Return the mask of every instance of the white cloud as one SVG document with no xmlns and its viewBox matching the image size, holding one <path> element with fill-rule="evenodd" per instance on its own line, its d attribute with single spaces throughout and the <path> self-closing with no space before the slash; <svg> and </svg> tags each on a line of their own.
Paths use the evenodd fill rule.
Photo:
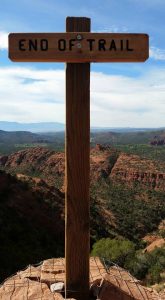
<svg viewBox="0 0 165 300">
<path fill-rule="evenodd" d="M 8 33 L 4 32 L 5 31 L 0 31 L 0 49 L 3 50 L 8 48 Z"/>
<path fill-rule="evenodd" d="M 128 33 L 129 31 L 129 29 L 124 25 L 122 26 L 112 25 L 108 27 L 100 27 L 98 30 L 94 31 L 99 33 L 101 32 L 110 33 Z"/>
<path fill-rule="evenodd" d="M 126 76 L 108 75 L 100 72 L 91 72 L 91 122 L 92 126 L 121 126 L 144 127 L 156 127 L 165 126 L 165 122 L 164 118 L 165 112 L 165 70 L 156 70 L 156 69 L 138 78 L 131 78 Z M 16 121 L 23 122 L 52 121 L 65 122 L 65 72 L 62 70 L 41 70 L 18 67 L 0 68 L 0 120 Z"/>
<path fill-rule="evenodd" d="M 148 73 L 144 76 L 140 78 L 132 78 L 124 76 L 111 76 L 100 73 L 94 73 L 92 79 L 92 102 L 94 105 L 94 110 L 91 114 L 93 123 L 101 125 L 102 122 L 104 126 L 121 126 L 144 127 L 154 127 L 165 126 L 164 116 L 165 114 L 165 74 L 164 70 L 160 71 L 153 70 L 155 71 Z"/>
<path fill-rule="evenodd" d="M 0 68 L 0 108 L 1 106 L 0 115 L 0 120 L 15 120 L 28 122 L 33 120 L 40 121 L 55 120 L 59 121 L 64 120 L 64 72 L 59 70 L 57 71 L 48 70 L 48 71 L 43 70 L 41 71 L 33 69 L 23 68 Z"/>
<path fill-rule="evenodd" d="M 150 57 L 156 60 L 162 60 L 160 61 L 165 60 L 165 49 L 160 49 L 156 47 L 151 47 L 150 50 Z"/>
</svg>

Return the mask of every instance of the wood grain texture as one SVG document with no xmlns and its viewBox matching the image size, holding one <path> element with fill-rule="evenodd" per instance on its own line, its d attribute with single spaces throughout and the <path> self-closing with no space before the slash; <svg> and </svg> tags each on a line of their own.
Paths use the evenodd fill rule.
<svg viewBox="0 0 165 300">
<path fill-rule="evenodd" d="M 147 34 L 102 33 L 81 32 L 82 40 L 78 40 L 77 37 L 81 30 L 75 32 L 59 33 L 14 33 L 9 35 L 9 57 L 12 61 L 51 62 L 73 62 L 77 63 L 94 62 L 142 62 L 149 58 L 149 38 Z"/>
<path fill-rule="evenodd" d="M 69 63 L 66 67 L 66 143 L 66 174 L 65 176 L 66 192 L 65 215 L 66 219 L 65 238 L 66 274 L 66 290 L 73 290 L 72 297 L 78 300 L 88 300 L 89 292 L 89 224 L 89 183 L 90 163 L 89 159 L 90 153 L 90 63 L 80 64 L 73 64 Z M 72 30 L 84 31 L 90 30 L 90 20 L 86 18 L 67 18 L 67 22 L 66 27 L 67 31 Z"/>
</svg>

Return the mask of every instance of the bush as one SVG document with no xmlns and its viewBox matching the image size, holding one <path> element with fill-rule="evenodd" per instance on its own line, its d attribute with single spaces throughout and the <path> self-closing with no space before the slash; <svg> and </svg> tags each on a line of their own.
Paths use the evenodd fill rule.
<svg viewBox="0 0 165 300">
<path fill-rule="evenodd" d="M 148 253 L 144 253 L 140 250 L 139 249 L 131 259 L 126 260 L 124 267 L 129 270 L 131 274 L 140 280 L 144 279 L 146 276 L 148 272 L 149 265 L 149 255 Z"/>
<path fill-rule="evenodd" d="M 148 273 L 147 280 L 149 284 L 154 284 L 155 282 L 158 283 L 161 281 L 161 276 L 162 266 L 158 265 L 160 264 L 156 264 L 152 266 L 151 266 L 149 270 L 148 269 Z"/>
<path fill-rule="evenodd" d="M 117 264 L 121 266 L 124 266 L 126 260 L 127 260 L 129 256 L 130 258 L 135 255 L 135 245 L 131 241 L 122 239 L 117 239 L 103 238 L 95 243 L 93 246 L 92 255 L 94 256 L 98 256 L 112 262 Z"/>
</svg>

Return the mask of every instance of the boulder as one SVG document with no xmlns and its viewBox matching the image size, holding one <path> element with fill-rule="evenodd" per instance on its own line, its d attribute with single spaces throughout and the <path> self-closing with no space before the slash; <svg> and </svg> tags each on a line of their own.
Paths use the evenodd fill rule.
<svg viewBox="0 0 165 300">
<path fill-rule="evenodd" d="M 64 290 L 65 270 L 65 258 L 53 258 L 46 260 L 36 267 L 34 266 L 29 266 L 23 271 L 17 272 L 17 274 L 11 277 L 4 282 L 0 288 L 0 300 L 33 300 L 37 299 L 48 300 L 64 300 L 64 295 L 62 291 L 57 292 L 56 287 L 61 286 Z M 115 300 L 163 300 L 164 295 L 162 297 L 153 289 L 142 286 L 138 280 L 125 270 L 116 266 L 114 266 L 107 270 L 102 263 L 97 257 L 90 257 L 90 294 L 93 299 L 108 300 L 112 299 Z M 75 300 L 72 297 L 66 300 Z M 52 284 L 55 289 L 52 289 Z"/>
</svg>

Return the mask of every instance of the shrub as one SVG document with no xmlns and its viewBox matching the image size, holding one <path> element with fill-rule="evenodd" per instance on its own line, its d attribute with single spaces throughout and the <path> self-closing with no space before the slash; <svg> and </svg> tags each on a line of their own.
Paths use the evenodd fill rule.
<svg viewBox="0 0 165 300">
<path fill-rule="evenodd" d="M 134 256 L 135 252 L 135 247 L 134 243 L 128 240 L 121 239 L 117 239 L 103 238 L 95 243 L 93 246 L 92 255 L 95 256 L 99 256 L 100 258 L 104 258 L 107 260 L 120 265 L 120 266 L 124 266 L 126 259 L 128 259 L 128 257 L 130 257 Z"/>
</svg>

